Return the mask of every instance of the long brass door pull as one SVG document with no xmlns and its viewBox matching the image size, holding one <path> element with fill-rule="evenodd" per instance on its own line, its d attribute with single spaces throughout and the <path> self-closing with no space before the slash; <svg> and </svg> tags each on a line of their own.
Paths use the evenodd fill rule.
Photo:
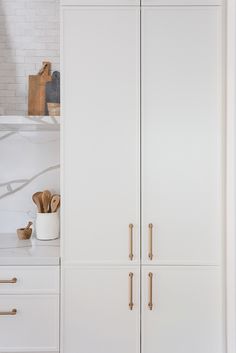
<svg viewBox="0 0 236 353">
<path fill-rule="evenodd" d="M 148 274 L 149 278 L 149 301 L 148 306 L 151 311 L 153 308 L 153 274 L 151 272 Z"/>
<path fill-rule="evenodd" d="M 17 310 L 15 309 L 10 310 L 12 311 L 5 311 L 7 312 L 1 311 L 0 312 L 0 316 L 13 316 L 17 314 Z"/>
<path fill-rule="evenodd" d="M 129 297 L 130 295 L 129 300 L 129 309 L 132 310 L 133 310 L 134 303 L 133 302 L 133 277 L 134 275 L 131 271 L 129 274 Z"/>
<path fill-rule="evenodd" d="M 129 240 L 130 244 L 129 255 L 129 259 L 132 261 L 134 257 L 133 252 L 133 226 L 134 228 L 133 224 L 129 224 Z"/>
<path fill-rule="evenodd" d="M 17 282 L 17 278 L 14 277 L 14 278 L 7 280 L 0 280 L 0 284 L 13 284 Z"/>
<path fill-rule="evenodd" d="M 151 222 L 148 226 L 149 230 L 149 251 L 148 256 L 151 261 L 153 258 L 153 225 Z"/>
</svg>

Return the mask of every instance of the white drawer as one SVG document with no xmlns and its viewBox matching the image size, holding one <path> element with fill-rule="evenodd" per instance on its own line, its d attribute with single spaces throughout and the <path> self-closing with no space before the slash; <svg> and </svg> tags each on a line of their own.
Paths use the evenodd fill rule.
<svg viewBox="0 0 236 353">
<path fill-rule="evenodd" d="M 139 0 L 61 0 L 61 5 L 66 6 L 66 5 L 83 6 L 107 6 L 105 5 L 114 6 L 136 6 L 134 5 L 139 6 L 140 2 Z"/>
<path fill-rule="evenodd" d="M 0 266 L 0 294 L 34 294 L 32 293 L 42 294 L 59 293 L 59 266 L 10 266 L 6 267 L 4 266 Z"/>
<path fill-rule="evenodd" d="M 57 352 L 59 349 L 59 295 L 9 295 L 0 295 L 0 352 Z M 18 310 L 15 315 L 1 315 L 2 312 L 10 312 L 14 309 Z"/>
</svg>

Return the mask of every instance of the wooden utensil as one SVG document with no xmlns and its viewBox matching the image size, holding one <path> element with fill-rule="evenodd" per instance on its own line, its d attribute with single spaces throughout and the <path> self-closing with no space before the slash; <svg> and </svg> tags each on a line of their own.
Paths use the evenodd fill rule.
<svg viewBox="0 0 236 353">
<path fill-rule="evenodd" d="M 40 213 L 43 213 L 42 195 L 42 192 L 35 192 L 37 193 L 33 194 L 32 199 L 33 201 L 36 205 L 38 209 L 39 214 Z"/>
<path fill-rule="evenodd" d="M 43 191 L 42 195 L 42 199 L 43 211 L 44 213 L 48 213 L 50 211 L 49 208 L 51 200 L 51 192 L 47 190 Z"/>
<path fill-rule="evenodd" d="M 50 208 L 52 213 L 57 212 L 58 208 L 59 210 L 60 204 L 60 195 L 54 194 L 56 195 L 53 195 L 51 199 Z"/>
<path fill-rule="evenodd" d="M 29 222 L 28 223 L 28 224 L 26 228 L 21 228 L 17 229 L 17 234 L 19 239 L 22 240 L 26 240 L 30 238 L 32 233 L 32 229 L 30 228 L 33 223 L 31 221 Z"/>
</svg>

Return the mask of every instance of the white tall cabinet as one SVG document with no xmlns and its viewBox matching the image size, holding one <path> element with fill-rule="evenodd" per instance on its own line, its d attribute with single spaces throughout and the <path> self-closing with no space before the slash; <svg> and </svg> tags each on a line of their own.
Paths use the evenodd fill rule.
<svg viewBox="0 0 236 353">
<path fill-rule="evenodd" d="M 225 332 L 225 288 L 224 281 L 225 204 L 225 147 L 223 28 L 223 5 L 217 0 L 142 0 L 63 0 L 61 8 L 62 20 L 63 100 L 63 127 L 62 150 L 63 159 L 62 262 L 62 302 L 61 353 L 226 353 Z"/>
</svg>

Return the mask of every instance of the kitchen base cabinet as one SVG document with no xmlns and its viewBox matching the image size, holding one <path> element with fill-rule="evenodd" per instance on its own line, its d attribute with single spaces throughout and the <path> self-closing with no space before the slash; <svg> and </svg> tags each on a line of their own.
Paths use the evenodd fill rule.
<svg viewBox="0 0 236 353">
<path fill-rule="evenodd" d="M 66 268 L 63 272 L 63 286 L 64 290 L 63 299 L 63 308 L 62 319 L 63 323 L 62 352 L 71 353 L 140 353 L 140 340 L 139 335 L 140 331 L 139 322 L 140 318 L 139 299 L 139 277 L 140 275 L 138 267 L 120 268 L 110 268 L 89 267 L 85 268 Z"/>
<path fill-rule="evenodd" d="M 194 266 L 190 267 L 172 266 L 162 267 L 148 266 L 142 269 L 142 353 L 226 353 L 224 338 L 224 313 L 222 293 L 221 270 L 217 267 L 208 267 Z M 153 304 L 151 311 L 149 304 Z"/>
<path fill-rule="evenodd" d="M 0 353 L 30 353 L 34 352 L 55 353 L 59 353 L 59 308 L 60 304 L 59 291 L 59 277 L 60 273 L 59 266 L 35 266 L 28 265 L 24 266 L 0 266 Z"/>
</svg>

